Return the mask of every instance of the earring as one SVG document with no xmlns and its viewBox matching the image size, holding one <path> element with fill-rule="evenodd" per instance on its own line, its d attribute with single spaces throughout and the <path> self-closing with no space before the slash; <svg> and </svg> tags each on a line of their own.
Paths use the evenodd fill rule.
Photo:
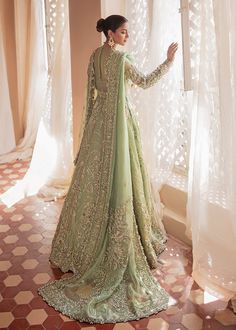
<svg viewBox="0 0 236 330">
<path fill-rule="evenodd" d="M 115 43 L 112 37 L 109 37 L 108 41 L 108 45 L 112 48 L 114 48 L 115 44 Z"/>
</svg>

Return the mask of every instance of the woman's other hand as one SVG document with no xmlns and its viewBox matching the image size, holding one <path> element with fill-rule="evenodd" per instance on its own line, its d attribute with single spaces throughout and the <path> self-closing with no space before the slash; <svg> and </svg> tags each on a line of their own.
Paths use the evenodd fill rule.
<svg viewBox="0 0 236 330">
<path fill-rule="evenodd" d="M 169 61 L 173 61 L 175 56 L 175 54 L 178 48 L 178 43 L 171 43 L 169 47 L 168 46 L 167 55 L 167 60 Z"/>
</svg>

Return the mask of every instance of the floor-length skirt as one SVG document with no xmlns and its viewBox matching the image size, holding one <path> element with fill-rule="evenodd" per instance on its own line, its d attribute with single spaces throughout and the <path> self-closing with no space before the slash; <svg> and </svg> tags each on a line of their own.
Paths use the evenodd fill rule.
<svg viewBox="0 0 236 330">
<path fill-rule="evenodd" d="M 136 320 L 154 313 L 166 308 L 168 303 L 168 295 L 154 278 L 150 269 L 158 266 L 158 255 L 163 251 L 166 238 L 159 225 L 160 217 L 155 208 L 149 179 L 145 167 L 142 154 L 139 128 L 135 117 L 127 104 L 126 109 L 130 164 L 133 197 L 116 210 L 110 207 L 109 195 L 104 194 L 105 189 L 102 182 L 111 179 L 106 171 L 107 163 L 105 157 L 107 150 L 110 146 L 105 142 L 106 127 L 107 123 L 104 119 L 103 108 L 103 101 L 98 97 L 91 118 L 86 126 L 72 180 L 62 211 L 53 241 L 50 260 L 64 272 L 72 271 L 74 276 L 52 282 L 39 289 L 39 293 L 47 303 L 56 309 L 74 319 L 91 323 L 106 323 Z M 120 182 L 113 182 L 112 190 L 116 189 Z M 104 217 L 104 208 L 108 204 L 108 214 Z M 95 196 L 94 191 L 101 192 Z"/>
</svg>

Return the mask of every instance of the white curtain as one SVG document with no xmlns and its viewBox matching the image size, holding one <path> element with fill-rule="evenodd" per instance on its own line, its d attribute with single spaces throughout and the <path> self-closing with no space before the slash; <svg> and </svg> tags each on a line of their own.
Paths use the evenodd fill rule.
<svg viewBox="0 0 236 330">
<path fill-rule="evenodd" d="M 13 151 L 6 154 L 0 151 L 0 163 L 10 162 L 16 159 L 24 159 L 31 156 L 37 133 L 39 122 L 44 104 L 47 84 L 47 69 L 46 60 L 43 12 L 43 1 L 33 0 L 29 2 L 14 0 L 14 7 L 15 37 L 16 47 L 17 85 L 18 107 L 19 114 L 23 115 L 24 133 L 24 137 Z M 5 138 L 10 136 L 10 131 L 5 131 Z M 6 95 L 3 100 L 8 96 Z"/>
<path fill-rule="evenodd" d="M 39 192 L 41 196 L 50 199 L 63 196 L 65 195 L 70 181 L 73 165 L 72 161 L 73 157 L 72 152 L 72 113 L 71 90 L 70 57 L 69 19 L 68 6 L 68 0 L 60 0 L 55 3 L 51 1 L 47 1 L 48 20 L 50 24 L 49 36 L 50 40 L 49 49 L 49 76 L 46 97 L 44 100 L 44 108 L 42 112 L 30 167 L 23 180 L 19 182 L 5 193 L 1 195 L 1 199 L 6 205 L 11 206 L 23 197 L 33 195 Z M 33 83 L 33 87 L 37 83 L 37 75 Z M 36 97 L 40 97 L 39 93 Z"/>
<path fill-rule="evenodd" d="M 8 153 L 14 149 L 15 145 L 15 139 L 13 121 L 10 102 L 9 89 L 7 74 L 6 62 L 5 55 L 3 40 L 3 34 L 2 17 L 0 12 L 0 73 L 1 71 L 0 80 L 0 154 Z"/>
<path fill-rule="evenodd" d="M 210 0 L 204 1 L 190 0 L 192 34 L 191 34 L 194 83 L 194 93 L 190 163 L 187 212 L 188 216 L 188 234 L 192 237 L 193 247 L 193 277 L 200 286 L 214 295 L 227 300 L 236 294 L 236 155 L 236 69 L 235 61 L 236 55 L 236 2 L 232 0 Z"/>
</svg>

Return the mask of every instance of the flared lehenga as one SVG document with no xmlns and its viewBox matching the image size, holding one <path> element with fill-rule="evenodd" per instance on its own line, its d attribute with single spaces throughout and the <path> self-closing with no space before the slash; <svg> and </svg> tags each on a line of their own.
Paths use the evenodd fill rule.
<svg viewBox="0 0 236 330">
<path fill-rule="evenodd" d="M 166 238 L 160 227 L 160 215 L 155 208 L 149 178 L 146 171 L 142 155 L 140 134 L 137 122 L 126 96 L 127 82 L 130 80 L 137 85 L 146 88 L 155 83 L 168 69 L 169 63 L 165 62 L 148 76 L 142 75 L 132 64 L 127 54 L 108 49 L 103 46 L 97 49 L 91 56 L 88 71 L 88 89 L 85 130 L 77 158 L 70 188 L 67 194 L 53 241 L 50 260 L 64 272 L 73 271 L 72 277 L 51 282 L 38 290 L 47 303 L 71 318 L 90 323 L 103 323 L 118 322 L 139 319 L 165 309 L 168 303 L 168 295 L 154 278 L 150 270 L 158 265 L 157 258 L 164 248 Z"/>
</svg>

